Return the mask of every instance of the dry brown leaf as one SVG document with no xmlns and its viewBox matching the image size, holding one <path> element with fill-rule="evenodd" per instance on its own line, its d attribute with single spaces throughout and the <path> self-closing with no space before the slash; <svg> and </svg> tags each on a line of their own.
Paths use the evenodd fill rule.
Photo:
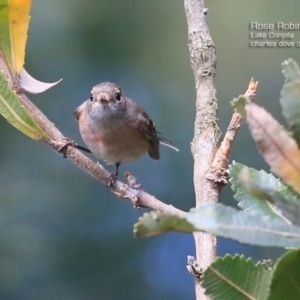
<svg viewBox="0 0 300 300">
<path fill-rule="evenodd" d="M 300 152 L 296 143 L 275 119 L 264 109 L 253 103 L 244 106 L 247 114 L 247 120 L 252 135 L 258 146 L 260 152 L 275 174 L 281 178 L 286 184 L 293 188 L 296 192 L 300 193 Z"/>
</svg>

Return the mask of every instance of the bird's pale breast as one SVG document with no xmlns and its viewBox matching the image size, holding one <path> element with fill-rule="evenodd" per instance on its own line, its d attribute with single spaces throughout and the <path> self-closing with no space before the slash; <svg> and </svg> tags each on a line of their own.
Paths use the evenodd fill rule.
<svg viewBox="0 0 300 300">
<path fill-rule="evenodd" d="M 85 143 L 96 157 L 100 158 L 110 164 L 131 162 L 137 160 L 147 152 L 149 148 L 149 141 L 146 136 L 141 133 L 136 127 L 130 126 L 122 120 L 116 119 L 110 122 L 109 126 L 104 122 L 93 122 L 86 113 L 83 113 L 79 120 L 79 127 L 81 135 Z"/>
</svg>

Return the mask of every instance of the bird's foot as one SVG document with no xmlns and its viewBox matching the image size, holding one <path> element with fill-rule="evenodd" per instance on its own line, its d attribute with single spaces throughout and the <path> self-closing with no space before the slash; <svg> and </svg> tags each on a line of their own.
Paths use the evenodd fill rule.
<svg viewBox="0 0 300 300">
<path fill-rule="evenodd" d="M 67 151 L 69 146 L 74 147 L 76 146 L 74 145 L 76 145 L 74 141 L 68 138 L 63 138 L 63 141 L 61 145 L 57 150 L 59 153 L 62 153 L 64 158 L 68 157 L 67 156 Z"/>
<path fill-rule="evenodd" d="M 109 178 L 110 180 L 106 185 L 107 188 L 112 187 L 117 180 L 118 176 L 118 172 L 117 171 L 112 173 L 109 175 Z"/>
<path fill-rule="evenodd" d="M 68 138 L 63 138 L 63 144 L 59 147 L 57 151 L 60 153 L 63 153 L 63 157 L 66 158 L 67 156 L 67 150 L 69 146 L 73 147 L 86 152 L 89 153 L 91 153 L 92 152 L 88 149 L 79 145 L 72 140 Z"/>
</svg>

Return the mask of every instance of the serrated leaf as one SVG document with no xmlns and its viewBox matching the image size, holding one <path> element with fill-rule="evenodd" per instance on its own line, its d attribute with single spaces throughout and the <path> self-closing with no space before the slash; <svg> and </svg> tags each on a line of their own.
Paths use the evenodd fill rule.
<svg viewBox="0 0 300 300">
<path fill-rule="evenodd" d="M 277 220 L 270 220 L 255 216 L 249 214 L 221 204 L 210 204 L 192 210 L 186 216 L 187 221 L 195 227 L 196 229 L 214 234 L 221 237 L 230 238 L 239 242 L 254 245 L 281 247 L 300 247 L 300 227 L 294 225 L 290 225 L 283 221 Z"/>
<path fill-rule="evenodd" d="M 2 71 L 0 71 L 0 112 L 7 120 L 10 123 L 19 130 L 25 134 L 36 140 L 40 140 L 47 137 L 46 133 L 39 127 L 36 123 L 28 114 L 25 109 L 21 104 L 15 92 L 11 90 L 8 82 L 4 76 Z"/>
<path fill-rule="evenodd" d="M 300 226 L 300 210 L 299 203 L 295 204 L 292 200 L 293 199 L 285 198 L 281 193 L 274 191 L 276 192 L 266 192 L 266 194 L 269 198 L 279 210 L 282 215 L 292 224 Z"/>
<path fill-rule="evenodd" d="M 25 48 L 27 37 L 27 33 L 30 19 L 29 14 L 31 4 L 31 0 L 0 0 L 0 45 L 4 53 L 6 60 L 13 71 L 19 73 L 23 67 L 25 54 Z"/>
<path fill-rule="evenodd" d="M 190 224 L 189 224 L 185 218 L 157 211 L 157 212 L 152 211 L 149 213 L 145 213 L 139 218 L 139 222 L 134 225 L 134 235 L 139 237 L 144 236 L 152 236 L 160 234 L 169 231 L 189 232 L 193 232 L 195 228 Z"/>
<path fill-rule="evenodd" d="M 300 153 L 297 145 L 294 139 L 289 136 L 289 135 L 271 115 L 264 109 L 253 103 L 246 105 L 245 109 L 247 114 L 247 121 L 252 135 L 262 155 L 266 161 L 271 167 L 272 171 L 284 181 L 288 185 L 294 189 L 298 193 L 300 193 Z"/>
<path fill-rule="evenodd" d="M 272 269 L 266 267 L 264 264 L 260 263 L 254 264 L 251 258 L 246 260 L 243 256 L 236 255 L 233 257 L 227 254 L 222 258 L 218 258 L 209 266 L 201 277 L 201 284 L 204 289 L 205 287 L 205 294 L 210 296 L 210 299 L 214 300 L 226 300 L 230 299 L 241 300 L 247 299 L 256 300 L 261 300 L 266 299 L 272 274 Z"/>
<path fill-rule="evenodd" d="M 263 171 L 258 171 L 254 169 L 246 167 L 247 166 L 234 162 L 229 166 L 229 173 L 231 185 L 232 190 L 235 192 L 234 198 L 239 202 L 238 205 L 241 209 L 250 214 L 259 216 L 264 217 L 269 217 L 272 219 L 278 219 L 282 220 L 283 218 L 272 204 L 264 199 L 250 193 L 246 184 L 241 180 L 240 175 L 243 169 L 247 168 L 251 175 L 251 179 L 253 179 L 255 183 L 259 183 L 263 186 L 268 186 L 269 189 L 279 190 L 281 187 L 279 180 L 275 178 L 272 174 L 268 174 Z"/>
<path fill-rule="evenodd" d="M 151 236 L 163 233 L 169 231 L 189 232 L 198 231 L 205 231 L 217 235 L 221 237 L 230 238 L 239 242 L 253 245 L 283 247 L 300 247 L 300 227 L 288 224 L 279 220 L 269 220 L 256 216 L 254 216 L 220 204 L 209 204 L 196 209 L 192 209 L 190 213 L 186 214 L 184 218 L 160 212 L 155 212 L 145 213 L 134 226 L 134 234 L 137 236 Z"/>
<path fill-rule="evenodd" d="M 276 264 L 274 268 L 274 272 L 271 284 L 269 300 L 280 300 L 285 299 L 292 300 L 296 300 L 300 299 L 300 271 L 299 273 L 300 267 L 300 250 L 291 250 L 284 254 L 279 260 Z"/>
<path fill-rule="evenodd" d="M 283 112 L 284 117 L 285 117 L 289 127 L 293 134 L 293 136 L 297 142 L 298 146 L 300 145 L 300 73 L 299 68 L 296 62 L 290 59 L 282 64 L 283 68 L 283 73 L 286 77 L 287 81 L 283 86 L 281 91 L 280 102 Z"/>
<path fill-rule="evenodd" d="M 246 118 L 246 114 L 245 109 L 246 104 L 252 102 L 243 95 L 241 95 L 236 99 L 235 99 L 230 102 L 231 104 L 234 108 L 234 110 L 240 114 L 243 120 L 247 119 Z"/>
<path fill-rule="evenodd" d="M 275 262 L 270 259 L 264 259 L 264 260 L 260 262 L 263 267 L 267 270 L 273 268 L 275 263 Z"/>
<path fill-rule="evenodd" d="M 232 189 L 236 191 L 236 195 L 234 196 L 236 200 L 240 201 L 239 206 L 249 213 L 275 219 L 287 220 L 293 224 L 300 225 L 300 200 L 299 196 L 286 186 L 278 179 L 271 174 L 268 174 L 264 171 L 258 171 L 252 168 L 249 168 L 241 164 L 233 163 L 230 167 L 230 176 L 231 174 Z"/>
</svg>

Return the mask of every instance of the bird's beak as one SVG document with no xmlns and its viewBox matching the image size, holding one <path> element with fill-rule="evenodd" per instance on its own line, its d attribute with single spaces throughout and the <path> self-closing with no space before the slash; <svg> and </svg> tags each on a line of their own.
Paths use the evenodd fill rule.
<svg viewBox="0 0 300 300">
<path fill-rule="evenodd" d="M 101 104 L 106 105 L 109 103 L 109 97 L 106 93 L 102 93 L 98 95 L 97 99 Z"/>
</svg>

